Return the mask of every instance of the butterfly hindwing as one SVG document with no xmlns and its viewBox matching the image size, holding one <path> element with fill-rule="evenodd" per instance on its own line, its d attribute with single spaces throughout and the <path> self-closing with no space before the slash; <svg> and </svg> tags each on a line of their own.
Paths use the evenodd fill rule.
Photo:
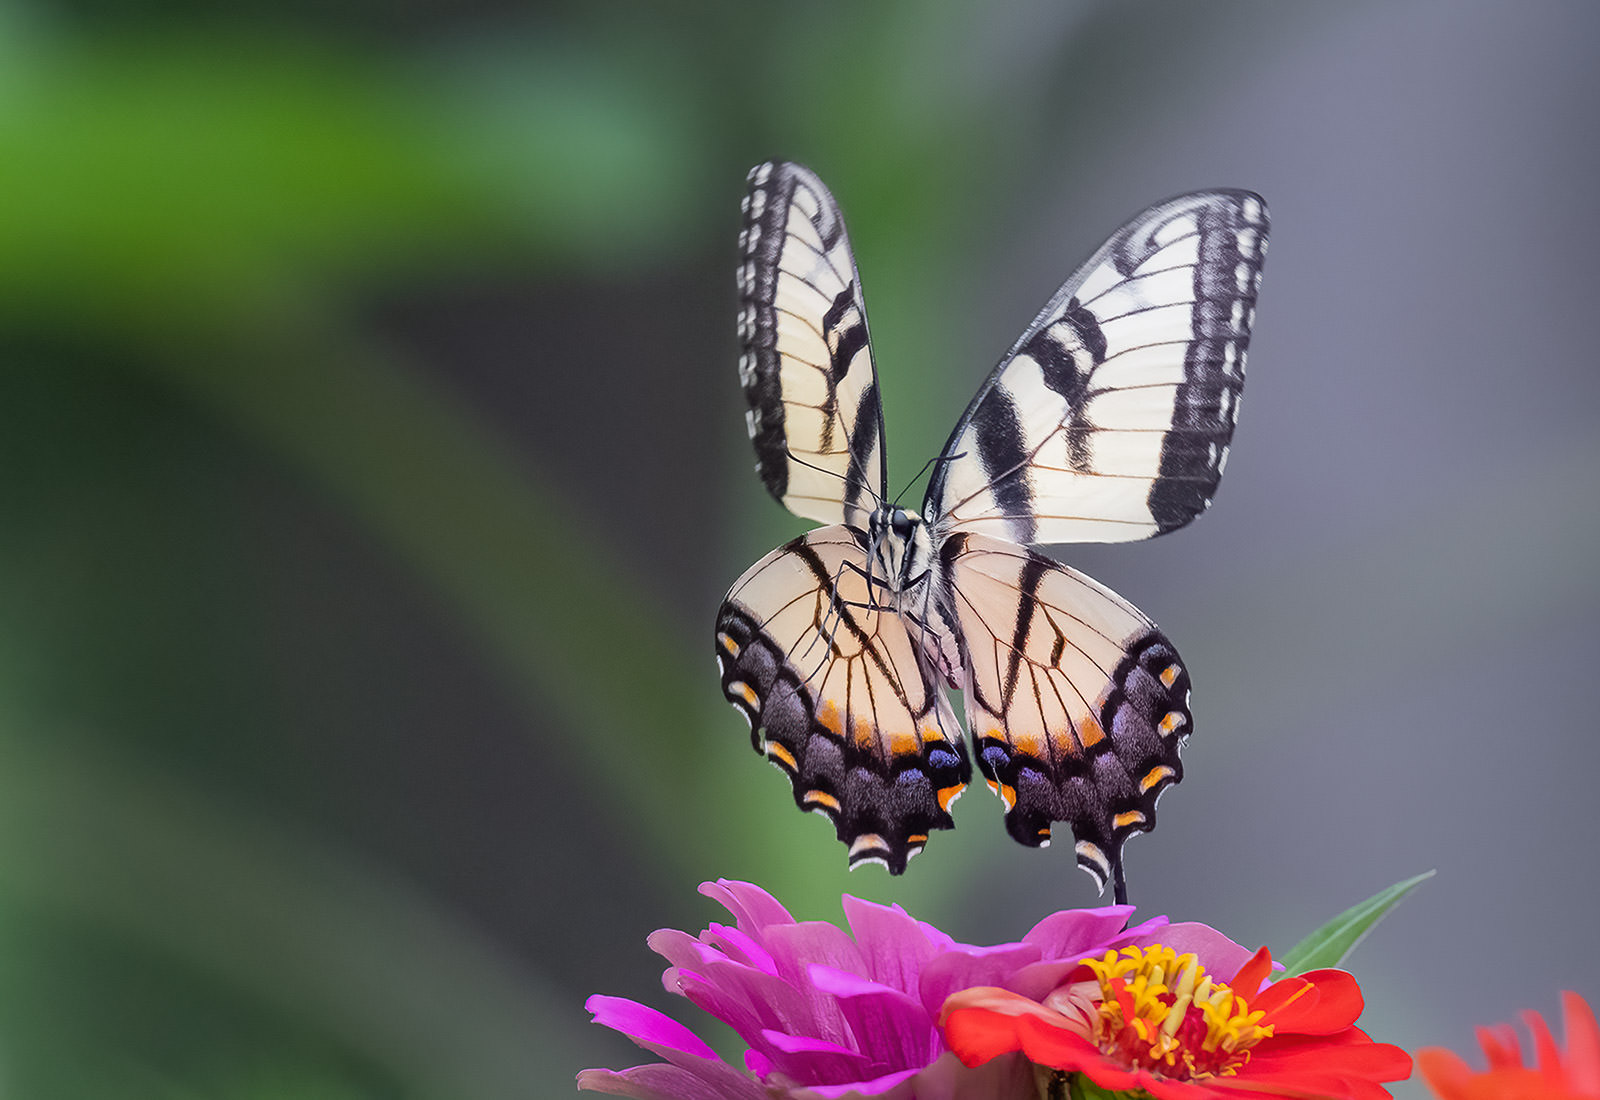
<svg viewBox="0 0 1600 1100">
<path fill-rule="evenodd" d="M 786 161 L 758 165 L 749 175 L 740 240 L 740 378 L 750 407 L 746 420 L 757 455 L 757 469 L 770 492 L 793 513 L 825 523 L 846 523 L 861 529 L 885 485 L 882 413 L 859 280 L 840 209 L 822 182 L 809 170 Z"/>
<path fill-rule="evenodd" d="M 892 593 L 865 580 L 868 562 L 863 535 L 840 525 L 817 529 L 765 556 L 736 582 L 719 610 L 715 643 L 725 697 L 751 722 L 753 745 L 791 778 L 797 805 L 829 816 L 849 850 L 851 866 L 877 860 L 898 874 L 926 842 L 930 830 L 954 827 L 948 809 L 971 775 L 959 727 L 928 660 L 922 657 L 908 620 L 882 601 Z"/>
<path fill-rule="evenodd" d="M 1151 208 L 1118 231 L 1053 297 L 979 390 L 945 446 L 922 512 L 940 533 L 970 531 L 1025 544 L 1126 541 L 1156 535 L 1186 524 L 1209 505 L 1225 465 L 1243 386 L 1244 368 L 1268 228 L 1267 210 L 1259 196 L 1239 190 L 1188 194 Z"/>
<path fill-rule="evenodd" d="M 1052 822 L 1067 821 L 1075 836 L 1078 862 L 1100 882 L 1121 881 L 1121 847 L 1129 835 L 1154 828 L 1156 802 L 1163 790 L 1183 778 L 1178 749 L 1190 731 L 1189 674 L 1170 642 L 1143 614 L 1104 586 L 1027 548 L 998 539 L 962 532 L 950 537 L 940 549 L 947 591 L 959 629 L 964 666 L 967 720 L 979 767 L 1005 803 L 1007 831 L 1021 843 L 1035 847 L 1049 840 Z"/>
</svg>

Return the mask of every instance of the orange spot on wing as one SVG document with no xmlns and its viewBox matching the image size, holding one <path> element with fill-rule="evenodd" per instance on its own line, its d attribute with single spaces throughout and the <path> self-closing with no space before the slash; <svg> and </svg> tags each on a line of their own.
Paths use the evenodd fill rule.
<svg viewBox="0 0 1600 1100">
<path fill-rule="evenodd" d="M 1176 680 L 1181 670 L 1179 665 L 1175 663 L 1166 667 L 1159 675 L 1159 677 L 1163 685 L 1170 688 Z"/>
<path fill-rule="evenodd" d="M 752 708 L 759 708 L 759 697 L 754 689 L 747 684 L 740 684 L 741 691 L 741 695 Z"/>
<path fill-rule="evenodd" d="M 864 748 L 870 748 L 874 740 L 875 730 L 871 722 L 865 718 L 857 718 L 854 731 L 856 744 Z"/>
<path fill-rule="evenodd" d="M 1003 785 L 999 787 L 999 793 L 1003 803 L 1006 812 L 1010 812 L 1016 804 L 1016 793 L 1014 787 L 1007 785 Z"/>
<path fill-rule="evenodd" d="M 948 812 L 950 805 L 965 788 L 965 784 L 958 784 L 938 790 L 936 796 L 938 804 L 942 811 Z"/>
<path fill-rule="evenodd" d="M 1150 770 L 1141 780 L 1139 786 L 1141 793 L 1146 793 L 1175 774 L 1171 767 L 1164 765 L 1158 765 Z"/>
<path fill-rule="evenodd" d="M 824 808 L 833 812 L 838 812 L 840 808 L 839 800 L 832 795 L 819 789 L 814 789 L 807 792 L 803 797 L 803 801 L 807 806 Z"/>
<path fill-rule="evenodd" d="M 837 703 L 832 700 L 825 700 L 817 713 L 817 719 L 822 726 L 837 737 L 843 737 L 843 722 Z"/>
<path fill-rule="evenodd" d="M 792 771 L 797 770 L 797 763 L 792 754 L 784 745 L 775 741 L 768 741 L 765 753 L 771 758 L 778 761 Z"/>
<path fill-rule="evenodd" d="M 925 725 L 921 732 L 923 743 L 938 743 L 946 740 L 945 736 L 939 728 L 933 725 Z"/>
<path fill-rule="evenodd" d="M 906 838 L 909 845 L 918 845 L 925 844 L 928 839 L 928 834 L 911 834 Z"/>
<path fill-rule="evenodd" d="M 1136 810 L 1119 813 L 1113 819 L 1113 825 L 1117 828 L 1122 828 L 1143 823 L 1146 819 L 1145 814 Z"/>
<path fill-rule="evenodd" d="M 919 755 L 921 743 L 915 734 L 909 732 L 891 733 L 890 742 L 890 750 L 892 754 L 897 756 L 908 755 Z"/>
<path fill-rule="evenodd" d="M 1091 748 L 1107 738 L 1105 732 L 1096 718 L 1092 715 L 1088 715 L 1078 725 L 1077 734 L 1079 742 L 1085 749 Z"/>
</svg>

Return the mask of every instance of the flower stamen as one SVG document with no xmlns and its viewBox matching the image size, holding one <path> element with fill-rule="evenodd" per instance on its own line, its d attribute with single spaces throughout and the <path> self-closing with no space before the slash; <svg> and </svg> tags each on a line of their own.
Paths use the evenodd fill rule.
<svg viewBox="0 0 1600 1100">
<path fill-rule="evenodd" d="M 1100 988 L 1097 1016 L 1091 1022 L 1091 1039 L 1104 1053 L 1117 1055 L 1129 1065 L 1174 1079 L 1193 1080 L 1235 1075 L 1248 1060 L 1250 1049 L 1273 1034 L 1273 1026 L 1260 1024 L 1266 1013 L 1254 1010 L 1226 984 L 1212 980 L 1193 954 L 1177 954 L 1171 947 L 1156 945 L 1107 952 L 1103 957 L 1084 961 Z"/>
</svg>

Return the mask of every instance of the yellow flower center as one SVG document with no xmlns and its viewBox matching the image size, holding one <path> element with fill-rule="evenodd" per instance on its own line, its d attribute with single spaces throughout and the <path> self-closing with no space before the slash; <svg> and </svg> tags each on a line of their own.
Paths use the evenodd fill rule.
<svg viewBox="0 0 1600 1100">
<path fill-rule="evenodd" d="M 1098 982 L 1097 1015 L 1090 1018 L 1091 1039 L 1103 1051 L 1129 1065 L 1175 1079 L 1192 1080 L 1234 1075 L 1249 1058 L 1250 1049 L 1273 1034 L 1272 1026 L 1259 1024 L 1265 1013 L 1251 1010 L 1242 996 L 1208 976 L 1193 954 L 1178 955 L 1171 947 L 1158 945 L 1146 948 L 1131 947 L 1083 962 Z"/>
</svg>

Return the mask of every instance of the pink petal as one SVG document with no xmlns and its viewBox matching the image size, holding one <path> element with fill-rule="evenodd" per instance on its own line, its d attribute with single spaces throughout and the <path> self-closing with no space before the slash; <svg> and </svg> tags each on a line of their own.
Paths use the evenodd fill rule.
<svg viewBox="0 0 1600 1100">
<path fill-rule="evenodd" d="M 1004 983 L 1005 987 L 1030 998 L 1041 1001 L 1051 992 L 1066 982 L 1068 976 L 1082 964 L 1076 960 L 1053 960 L 1036 963 L 1023 968 Z"/>
<path fill-rule="evenodd" d="M 713 883 L 702 883 L 699 892 L 723 905 L 735 918 L 740 928 L 757 938 L 769 926 L 792 924 L 795 920 L 782 905 L 768 893 L 755 885 L 739 881 L 720 879 Z"/>
<path fill-rule="evenodd" d="M 918 992 L 924 1007 L 935 1016 L 948 996 L 962 989 L 978 986 L 999 986 L 1014 988 L 1013 981 L 1019 973 L 1039 959 L 1040 948 L 1030 943 L 1012 943 L 989 947 L 960 945 L 932 960 L 924 967 L 920 979 Z M 1037 991 L 1039 999 L 1055 987 L 1052 983 Z"/>
<path fill-rule="evenodd" d="M 679 1052 L 714 1061 L 718 1059 L 716 1053 L 686 1026 L 654 1009 L 624 998 L 594 995 L 585 1002 L 585 1009 L 593 1014 L 593 1021 L 626 1035 L 639 1045 L 667 1057 L 667 1051 Z"/>
<path fill-rule="evenodd" d="M 809 1086 L 806 1091 L 817 1096 L 829 1099 L 852 1096 L 880 1096 L 918 1076 L 923 1071 L 919 1068 L 894 1072 L 865 1081 L 831 1085 L 817 1085 Z M 914 1094 L 920 1099 L 920 1091 Z"/>
<path fill-rule="evenodd" d="M 674 929 L 660 929 L 647 936 L 647 946 L 675 967 L 683 969 L 696 970 L 704 963 L 722 957 L 722 953 L 715 948 L 682 931 Z"/>
<path fill-rule="evenodd" d="M 1034 1100 L 1037 1094 L 1032 1067 L 1018 1055 L 1003 1055 L 980 1066 L 970 1068 L 963 1065 L 954 1053 L 946 1053 L 914 1078 L 907 1093 L 916 1100 Z"/>
<path fill-rule="evenodd" d="M 730 1025 L 748 1044 L 757 1045 L 759 1034 L 766 1029 L 839 1041 L 848 1040 L 849 1031 L 836 1000 L 803 984 L 796 984 L 743 965 L 725 962 L 707 967 L 704 974 L 682 979 L 682 993 L 694 1004 Z"/>
<path fill-rule="evenodd" d="M 920 1068 L 934 1059 L 943 1049 L 932 1018 L 920 1001 L 888 986 L 842 971 L 815 965 L 809 972 L 815 988 L 835 996 L 853 1038 L 850 1046 L 870 1058 L 875 1064 L 893 1070 Z"/>
<path fill-rule="evenodd" d="M 820 921 L 770 927 L 762 941 L 771 954 L 779 975 L 793 983 L 804 984 L 807 966 L 821 964 L 861 974 L 867 973 L 867 964 L 861 950 L 848 934 L 832 923 Z"/>
<path fill-rule="evenodd" d="M 954 945 L 954 941 L 930 926 L 911 917 L 898 906 L 886 906 L 845 895 L 841 900 L 846 917 L 865 962 L 864 974 L 908 994 L 916 994 L 922 969 L 930 960 Z"/>
<path fill-rule="evenodd" d="M 1085 955 L 1103 953 L 1105 943 L 1123 931 L 1135 907 L 1124 905 L 1088 909 L 1068 910 L 1054 913 L 1040 921 L 1023 937 L 1023 941 L 1039 948 L 1043 959 L 1081 958 Z"/>
<path fill-rule="evenodd" d="M 740 929 L 712 922 L 703 936 L 709 943 L 719 948 L 731 959 L 771 974 L 778 973 L 773 957 L 760 943 Z"/>
<path fill-rule="evenodd" d="M 704 1073 L 676 1066 L 657 1063 L 619 1071 L 600 1069 L 584 1070 L 577 1075 L 578 1088 L 647 1100 L 768 1100 L 767 1092 L 759 1082 L 717 1062 L 714 1070 Z"/>
<path fill-rule="evenodd" d="M 788 1077 L 800 1085 L 820 1085 L 856 1082 L 874 1074 L 873 1062 L 868 1058 L 841 1045 L 817 1038 L 789 1035 L 771 1030 L 761 1033 L 762 1045 L 776 1072 Z"/>
<path fill-rule="evenodd" d="M 1193 953 L 1207 972 L 1218 976 L 1220 980 L 1227 980 L 1248 962 L 1254 953 L 1207 925 L 1196 922 L 1171 923 L 1148 939 L 1142 937 L 1135 942 L 1142 946 L 1160 942 L 1180 954 Z M 1275 964 L 1273 969 L 1282 969 L 1281 965 Z"/>
</svg>

